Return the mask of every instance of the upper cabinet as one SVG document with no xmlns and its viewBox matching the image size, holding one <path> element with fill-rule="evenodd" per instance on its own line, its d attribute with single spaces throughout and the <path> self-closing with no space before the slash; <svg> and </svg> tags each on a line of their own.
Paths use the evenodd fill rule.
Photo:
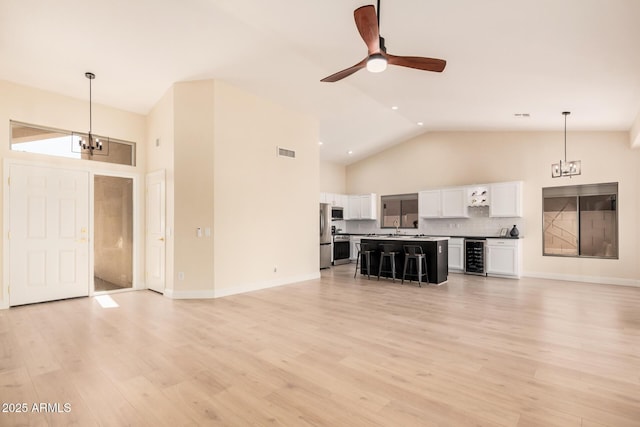
<svg viewBox="0 0 640 427">
<path fill-rule="evenodd" d="M 468 191 L 466 187 L 457 187 L 435 190 L 427 190 L 419 192 L 419 216 L 423 218 L 465 218 L 469 216 L 468 211 Z"/>
<path fill-rule="evenodd" d="M 328 193 L 320 192 L 320 203 L 327 203 L 333 206 L 347 208 L 348 200 L 348 196 L 344 194 Z"/>
<path fill-rule="evenodd" d="M 350 220 L 377 220 L 377 198 L 376 194 L 372 193 L 371 194 L 359 195 L 348 195 L 348 206 L 345 219 Z"/>
<path fill-rule="evenodd" d="M 469 217 L 468 208 L 467 187 L 458 187 L 456 188 L 441 189 L 441 195 L 442 217 L 445 218 L 462 218 Z"/>
<path fill-rule="evenodd" d="M 419 217 L 428 218 L 441 218 L 441 190 L 426 190 L 418 192 L 419 202 Z"/>
<path fill-rule="evenodd" d="M 489 213 L 490 217 L 522 217 L 522 181 L 515 181 L 513 182 L 508 182 L 489 184 L 489 190 L 490 196 Z"/>
</svg>

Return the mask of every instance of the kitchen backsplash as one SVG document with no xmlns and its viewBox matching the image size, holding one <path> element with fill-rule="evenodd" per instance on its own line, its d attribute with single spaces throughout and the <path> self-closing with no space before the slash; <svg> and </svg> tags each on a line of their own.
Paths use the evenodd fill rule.
<svg viewBox="0 0 640 427">
<path fill-rule="evenodd" d="M 526 235 L 524 218 L 493 218 L 489 217 L 489 207 L 473 207 L 469 209 L 469 218 L 430 219 L 420 218 L 418 229 L 400 229 L 401 232 L 407 234 L 419 234 L 453 236 L 499 236 L 501 228 L 506 228 L 510 231 L 514 224 L 518 228 L 521 237 Z M 362 234 L 372 233 L 381 234 L 393 232 L 393 229 L 387 228 L 383 229 L 379 227 L 379 220 L 377 221 L 334 221 L 332 224 L 338 228 L 342 228 L 342 232 Z"/>
</svg>

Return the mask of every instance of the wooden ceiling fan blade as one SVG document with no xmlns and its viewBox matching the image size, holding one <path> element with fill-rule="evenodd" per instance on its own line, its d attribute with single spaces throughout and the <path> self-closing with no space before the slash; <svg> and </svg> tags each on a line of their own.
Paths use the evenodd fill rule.
<svg viewBox="0 0 640 427">
<path fill-rule="evenodd" d="M 421 70 L 437 72 L 442 72 L 446 65 L 446 61 L 441 59 L 420 57 L 398 56 L 387 54 L 386 56 L 389 64 L 412 68 Z"/>
<path fill-rule="evenodd" d="M 357 8 L 354 12 L 355 23 L 360 34 L 367 46 L 369 55 L 380 52 L 380 48 L 379 27 L 375 7 L 372 5 L 367 5 Z"/>
<path fill-rule="evenodd" d="M 360 62 L 351 67 L 348 68 L 333 74 L 321 80 L 321 82 L 335 82 L 349 76 L 359 70 L 366 67 L 367 57 Z"/>
</svg>

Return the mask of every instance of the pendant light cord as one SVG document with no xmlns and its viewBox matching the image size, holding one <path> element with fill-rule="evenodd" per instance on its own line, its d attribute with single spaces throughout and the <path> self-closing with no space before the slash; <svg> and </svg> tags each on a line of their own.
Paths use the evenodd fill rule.
<svg viewBox="0 0 640 427">
<path fill-rule="evenodd" d="M 92 87 L 91 78 L 89 78 L 90 86 L 90 124 L 89 135 L 91 135 L 92 131 Z M 566 131 L 566 117 L 565 119 L 565 133 Z M 566 141 L 565 143 L 565 149 L 566 147 Z"/>
<path fill-rule="evenodd" d="M 567 146 L 566 142 L 567 134 L 566 126 L 567 122 L 567 114 L 564 114 L 565 118 L 564 129 L 564 159 L 566 164 L 567 158 Z"/>
<path fill-rule="evenodd" d="M 567 116 L 571 113 L 567 111 L 565 111 L 561 113 L 563 114 L 565 118 L 564 129 L 564 161 L 566 164 L 567 160 L 567 143 L 566 145 L 567 139 Z"/>
<path fill-rule="evenodd" d="M 380 0 L 378 0 L 377 3 L 377 15 L 378 31 L 380 28 Z"/>
</svg>

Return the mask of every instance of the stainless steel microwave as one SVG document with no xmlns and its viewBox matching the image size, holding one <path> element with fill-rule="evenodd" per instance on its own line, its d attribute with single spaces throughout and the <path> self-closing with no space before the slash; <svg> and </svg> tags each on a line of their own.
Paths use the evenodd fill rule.
<svg viewBox="0 0 640 427">
<path fill-rule="evenodd" d="M 335 220 L 340 220 L 344 219 L 343 207 L 332 207 L 331 209 L 332 215 L 332 219 Z"/>
</svg>

